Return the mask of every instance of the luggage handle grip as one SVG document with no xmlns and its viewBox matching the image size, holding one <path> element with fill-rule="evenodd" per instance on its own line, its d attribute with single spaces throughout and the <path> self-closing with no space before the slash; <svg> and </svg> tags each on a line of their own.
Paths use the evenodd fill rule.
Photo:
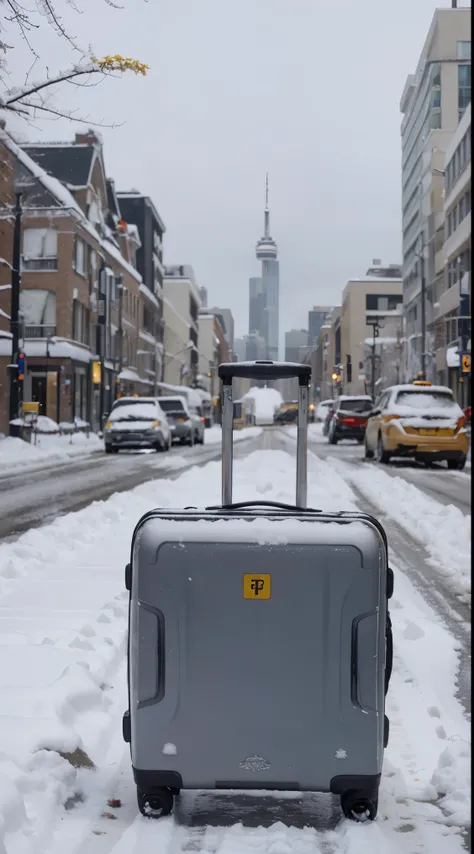
<svg viewBox="0 0 474 854">
<path fill-rule="evenodd" d="M 225 385 L 231 384 L 233 378 L 245 378 L 259 380 L 271 380 L 291 378 L 298 378 L 300 385 L 308 386 L 311 374 L 311 365 L 289 362 L 277 362 L 270 360 L 256 360 L 243 362 L 223 363 L 219 365 L 218 372 L 219 377 Z"/>
<path fill-rule="evenodd" d="M 243 509 L 249 509 L 261 507 L 265 507 L 286 510 L 296 514 L 307 513 L 312 513 L 316 514 L 324 512 L 319 509 L 301 507 L 280 502 L 264 500 L 254 501 L 239 502 L 223 505 L 206 507 L 206 511 L 222 510 L 233 511 Z"/>
</svg>

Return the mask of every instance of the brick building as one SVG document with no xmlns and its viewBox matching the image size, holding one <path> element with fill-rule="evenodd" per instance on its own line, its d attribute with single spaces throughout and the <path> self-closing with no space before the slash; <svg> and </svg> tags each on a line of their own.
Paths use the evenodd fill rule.
<svg viewBox="0 0 474 854">
<path fill-rule="evenodd" d="M 149 394 L 156 384 L 156 326 L 148 318 L 159 311 L 158 298 L 143 284 L 136 261 L 141 242 L 137 226 L 123 221 L 113 183 L 106 178 L 101 141 L 94 133 L 77 134 L 74 143 L 18 146 L 2 128 L 0 134 L 0 256 L 5 263 L 0 264 L 0 431 L 8 432 L 8 364 L 11 358 L 9 319 L 11 309 L 10 266 L 12 262 L 13 224 L 12 209 L 16 192 L 21 192 L 22 216 L 21 282 L 20 298 L 21 346 L 27 360 L 22 399 L 38 401 L 41 413 L 59 422 L 82 418 L 98 428 L 100 419 L 101 395 L 99 356 L 103 355 L 103 413 L 108 411 L 117 392 Z M 143 336 L 152 353 L 149 360 L 140 360 Z"/>
</svg>

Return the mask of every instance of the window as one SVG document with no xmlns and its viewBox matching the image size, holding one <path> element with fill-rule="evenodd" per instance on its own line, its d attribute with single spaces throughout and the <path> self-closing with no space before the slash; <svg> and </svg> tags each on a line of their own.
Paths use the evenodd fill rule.
<svg viewBox="0 0 474 854">
<path fill-rule="evenodd" d="M 433 88 L 431 94 L 431 107 L 439 109 L 441 106 L 441 90 L 438 88 Z"/>
<path fill-rule="evenodd" d="M 87 276 L 88 247 L 81 238 L 75 236 L 74 245 L 74 250 L 73 267 L 77 273 L 83 276 Z"/>
<path fill-rule="evenodd" d="M 457 41 L 456 46 L 456 53 L 457 59 L 471 59 L 471 41 Z"/>
<path fill-rule="evenodd" d="M 90 311 L 77 300 L 73 300 L 72 309 L 72 339 L 89 346 L 90 340 Z"/>
<path fill-rule="evenodd" d="M 391 294 L 386 295 L 366 294 L 366 311 L 395 311 L 397 307 L 403 300 L 403 296 Z"/>
<path fill-rule="evenodd" d="M 20 295 L 20 308 L 21 318 L 24 325 L 24 338 L 45 338 L 56 334 L 56 295 L 54 291 L 35 289 L 29 289 L 21 288 Z"/>
<path fill-rule="evenodd" d="M 458 104 L 459 114 L 463 114 L 471 100 L 471 66 L 466 64 L 460 64 L 458 67 Z"/>
<path fill-rule="evenodd" d="M 347 383 L 351 383 L 352 381 L 352 364 L 351 355 L 346 355 L 346 379 Z"/>
<path fill-rule="evenodd" d="M 457 261 L 452 261 L 448 263 L 448 289 L 454 286 L 457 280 Z"/>
<path fill-rule="evenodd" d="M 24 230 L 23 239 L 23 251 L 22 266 L 24 270 L 37 271 L 57 271 L 57 247 L 58 243 L 56 230 L 45 228 L 28 228 Z"/>
</svg>

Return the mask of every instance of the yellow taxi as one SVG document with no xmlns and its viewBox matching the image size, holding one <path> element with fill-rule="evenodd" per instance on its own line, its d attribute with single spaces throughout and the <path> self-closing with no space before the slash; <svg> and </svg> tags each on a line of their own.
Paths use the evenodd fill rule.
<svg viewBox="0 0 474 854">
<path fill-rule="evenodd" d="M 369 415 L 364 441 L 366 458 L 376 457 L 379 462 L 388 463 L 391 457 L 411 457 L 429 465 L 435 461 L 446 461 L 448 468 L 462 470 L 465 465 L 469 448 L 469 438 L 465 428 L 466 420 L 464 413 L 455 400 L 452 391 L 447 387 L 433 385 L 427 381 L 417 380 L 411 384 L 394 386 L 382 392 Z"/>
</svg>

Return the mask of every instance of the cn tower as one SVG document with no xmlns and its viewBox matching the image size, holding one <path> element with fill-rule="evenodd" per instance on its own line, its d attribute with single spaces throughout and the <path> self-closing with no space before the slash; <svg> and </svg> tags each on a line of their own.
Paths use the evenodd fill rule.
<svg viewBox="0 0 474 854">
<path fill-rule="evenodd" d="M 269 186 L 267 172 L 265 183 L 264 234 L 255 247 L 257 260 L 261 261 L 261 291 L 263 306 L 263 328 L 261 332 L 266 342 L 267 358 L 278 361 L 279 343 L 279 272 L 278 249 L 277 244 L 270 234 Z"/>
</svg>

